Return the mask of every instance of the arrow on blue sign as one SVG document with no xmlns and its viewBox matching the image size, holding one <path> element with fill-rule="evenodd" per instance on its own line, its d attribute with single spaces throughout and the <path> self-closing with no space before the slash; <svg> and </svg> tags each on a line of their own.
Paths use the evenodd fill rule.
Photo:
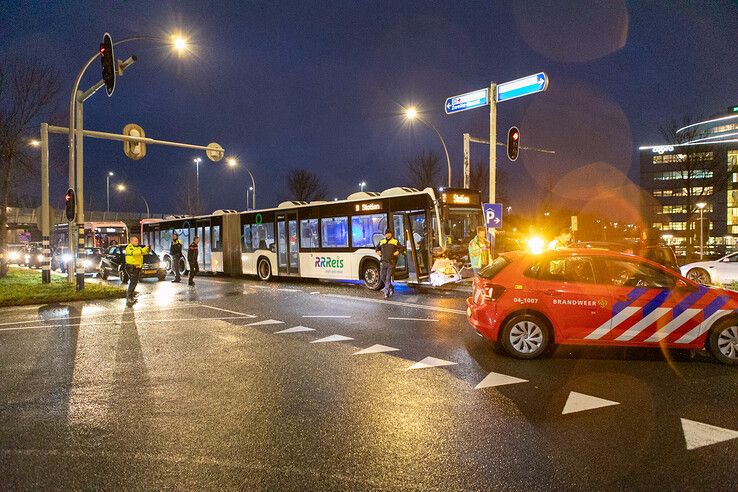
<svg viewBox="0 0 738 492">
<path fill-rule="evenodd" d="M 446 113 L 449 114 L 472 109 L 489 105 L 489 88 L 485 88 L 479 90 L 447 98 L 444 105 Z"/>
<path fill-rule="evenodd" d="M 500 102 L 544 91 L 548 88 L 548 76 L 543 72 L 542 72 L 508 82 L 502 83 L 497 85 L 496 96 L 496 101 Z"/>
</svg>

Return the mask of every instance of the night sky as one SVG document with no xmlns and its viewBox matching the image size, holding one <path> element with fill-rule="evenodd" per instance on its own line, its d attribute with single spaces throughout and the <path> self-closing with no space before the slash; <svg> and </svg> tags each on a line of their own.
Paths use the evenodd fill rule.
<svg viewBox="0 0 738 492">
<path fill-rule="evenodd" d="M 738 102 L 738 4 L 734 1 L 608 1 L 368 2 L 8 2 L 0 0 L 0 54 L 31 54 L 58 67 L 62 80 L 61 116 L 65 113 L 74 76 L 108 30 L 114 39 L 181 29 L 194 43 L 192 56 L 177 58 L 165 47 L 140 41 L 117 48 L 116 58 L 137 54 L 140 61 L 119 80 L 112 99 L 100 92 L 85 103 L 85 128 L 118 132 L 130 121 L 142 125 L 150 137 L 206 144 L 215 140 L 256 175 L 259 207 L 273 206 L 286 197 L 285 176 L 291 168 L 307 168 L 322 176 L 331 197 L 346 197 L 364 179 L 371 191 L 406 184 L 406 160 L 427 149 L 444 156 L 437 136 L 427 126 L 404 124 L 401 106 L 415 104 L 447 139 L 456 181 L 462 176 L 462 133 L 488 137 L 488 112 L 484 108 L 448 116 L 443 111 L 444 98 L 541 71 L 549 73 L 548 92 L 499 104 L 498 139 L 503 140 L 509 125 L 520 126 L 523 144 L 556 150 L 556 156 L 523 152 L 517 162 L 509 163 L 500 147 L 497 164 L 508 174 L 505 193 L 515 211 L 533 211 L 552 189 L 556 199 L 569 206 L 631 218 L 637 208 L 637 146 L 660 143 L 659 126 L 687 116 L 708 116 Z M 110 169 L 149 201 L 154 212 L 175 212 L 187 178 L 194 179 L 193 159 L 201 153 L 153 146 L 141 162 L 125 158 L 120 143 L 85 139 L 87 204 L 104 210 L 105 173 Z M 201 186 L 209 208 L 245 209 L 246 172 L 205 160 L 201 166 Z M 57 136 L 52 159 L 62 171 L 66 169 L 63 137 Z M 111 208 L 145 208 L 130 197 L 114 197 Z M 61 197 L 66 187 L 66 174 L 54 174 L 53 196 Z M 85 89 L 101 77 L 97 61 L 82 82 Z M 487 147 L 472 145 L 472 161 L 489 158 Z M 27 191 L 37 195 L 36 179 Z"/>
</svg>

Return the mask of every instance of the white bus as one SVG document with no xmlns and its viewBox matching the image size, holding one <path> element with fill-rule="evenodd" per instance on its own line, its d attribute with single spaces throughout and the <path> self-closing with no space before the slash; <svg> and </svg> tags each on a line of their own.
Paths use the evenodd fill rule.
<svg viewBox="0 0 738 492">
<path fill-rule="evenodd" d="M 124 244 L 128 242 L 128 227 L 124 222 L 118 221 L 88 221 L 84 223 L 84 248 L 106 248 L 111 245 L 118 244 Z M 52 249 L 69 246 L 68 223 L 63 223 L 54 225 L 51 236 L 50 243 Z"/>
<path fill-rule="evenodd" d="M 431 187 L 424 190 L 397 187 L 380 192 L 361 192 L 352 194 L 344 200 L 325 202 L 284 202 L 274 208 L 246 212 L 219 211 L 207 216 L 150 219 L 142 222 L 142 238 L 152 246 L 166 264 L 171 265 L 168 251 L 172 232 L 177 232 L 185 248 L 196 234 L 201 238 L 199 260 L 202 271 L 223 272 L 232 275 L 255 275 L 264 281 L 276 277 L 299 277 L 340 280 L 361 280 L 368 288 L 381 289 L 378 258 L 374 248 L 389 228 L 406 248 L 398 260 L 394 278 L 436 285 L 459 280 L 464 276 L 468 241 L 473 237 L 477 226 L 483 223 L 479 191 L 448 189 L 437 194 Z M 182 272 L 188 268 L 185 257 L 179 267 Z"/>
</svg>

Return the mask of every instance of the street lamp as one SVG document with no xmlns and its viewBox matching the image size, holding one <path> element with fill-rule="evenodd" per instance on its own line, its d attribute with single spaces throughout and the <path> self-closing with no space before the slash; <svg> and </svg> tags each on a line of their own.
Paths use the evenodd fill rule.
<svg viewBox="0 0 738 492">
<path fill-rule="evenodd" d="M 40 140 L 35 139 L 31 139 L 28 143 L 30 146 L 35 147 L 39 147 L 41 143 Z"/>
<path fill-rule="evenodd" d="M 433 124 L 426 120 L 420 117 L 419 113 L 415 107 L 410 107 L 405 109 L 405 116 L 407 120 L 412 121 L 416 119 L 427 126 L 434 130 L 440 139 L 446 156 L 448 172 L 448 187 L 452 187 L 451 178 L 451 166 L 449 154 L 447 148 L 445 141 L 443 137 L 439 131 Z"/>
<path fill-rule="evenodd" d="M 700 202 L 696 204 L 696 205 L 700 212 L 700 259 L 702 260 L 704 256 L 704 241 L 703 234 L 704 236 L 703 215 L 704 209 L 708 204 L 704 202 Z"/>
<path fill-rule="evenodd" d="M 359 187 L 361 192 L 363 192 L 365 187 L 366 187 L 366 182 L 363 181 L 359 183 Z"/>
<path fill-rule="evenodd" d="M 197 211 L 199 214 L 200 210 L 200 197 L 199 174 L 199 166 L 202 160 L 202 159 L 198 157 L 193 159 L 193 161 L 196 165 L 196 184 L 197 206 Z"/>
<path fill-rule="evenodd" d="M 251 186 L 247 189 L 246 198 L 247 210 L 249 210 L 249 194 L 252 190 L 253 192 L 253 186 Z"/>
<path fill-rule="evenodd" d="M 107 207 L 107 211 L 109 214 L 110 210 L 110 178 L 115 175 L 114 174 L 113 172 L 108 172 L 106 178 L 106 187 Z"/>
<path fill-rule="evenodd" d="M 250 188 L 252 192 L 251 197 L 252 206 L 251 207 L 252 209 L 256 209 L 256 204 L 255 199 L 256 189 L 255 180 L 253 175 L 247 167 L 243 167 L 249 175 L 251 179 L 252 183 L 252 187 Z M 227 158 L 227 164 L 231 167 L 235 167 L 239 164 L 235 158 Z M 248 192 L 247 193 L 247 210 L 249 206 L 249 201 Z"/>
<path fill-rule="evenodd" d="M 139 197 L 143 200 L 146 208 L 147 214 L 147 218 L 150 218 L 150 209 L 149 205 L 147 201 L 143 195 L 139 193 Z M 123 192 L 127 190 L 127 189 L 126 185 L 122 184 L 118 184 L 116 187 L 116 191 Z"/>
<path fill-rule="evenodd" d="M 510 206 L 506 207 L 506 208 L 508 216 L 511 214 L 512 207 Z"/>
</svg>

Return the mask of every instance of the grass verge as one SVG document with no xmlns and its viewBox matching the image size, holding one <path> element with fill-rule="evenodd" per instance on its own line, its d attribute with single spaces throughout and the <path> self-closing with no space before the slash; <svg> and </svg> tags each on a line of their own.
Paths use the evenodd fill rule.
<svg viewBox="0 0 738 492">
<path fill-rule="evenodd" d="M 0 278 L 0 307 L 75 301 L 120 298 L 125 297 L 126 293 L 125 289 L 105 284 L 86 283 L 83 291 L 76 291 L 75 286 L 67 283 L 66 277 L 51 274 L 51 284 L 42 284 L 41 279 L 41 271 L 17 267 L 10 267 L 7 276 Z"/>
</svg>

